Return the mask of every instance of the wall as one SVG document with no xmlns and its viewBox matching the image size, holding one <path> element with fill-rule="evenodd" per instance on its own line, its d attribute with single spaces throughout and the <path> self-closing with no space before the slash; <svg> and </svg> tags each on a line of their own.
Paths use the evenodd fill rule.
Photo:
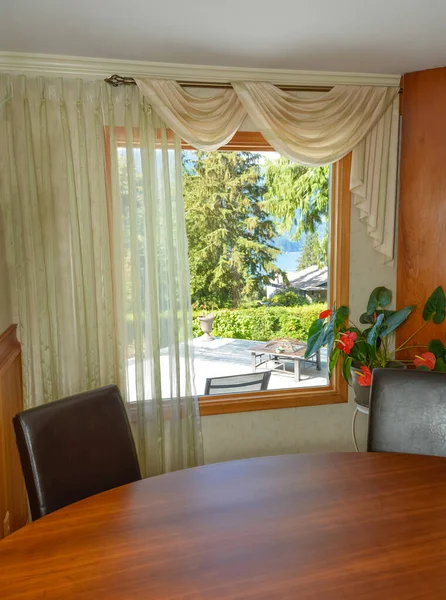
<svg viewBox="0 0 446 600">
<path fill-rule="evenodd" d="M 353 410 L 353 402 L 347 404 L 329 405 L 220 415 L 203 417 L 202 422 L 205 458 L 208 463 L 266 455 L 290 453 L 349 451 L 354 451 L 351 433 L 351 425 Z M 350 305 L 352 318 L 356 319 L 364 311 L 370 291 L 378 285 L 384 285 L 394 291 L 396 284 L 396 268 L 384 265 L 379 254 L 373 250 L 370 238 L 366 235 L 366 226 L 359 220 L 358 211 L 353 207 L 351 219 Z M 357 421 L 357 436 L 360 447 L 365 448 L 366 432 L 366 417 L 359 415 Z"/>
<path fill-rule="evenodd" d="M 400 307 L 414 304 L 420 307 L 400 330 L 396 340 L 400 343 L 410 335 L 422 324 L 421 309 L 430 293 L 440 284 L 446 289 L 446 254 L 445 250 L 446 232 L 446 121 L 445 113 L 446 99 L 446 68 L 439 68 L 404 75 L 403 115 L 399 220 L 399 256 L 397 282 L 397 300 Z M 413 343 L 425 344 L 432 338 L 444 338 L 446 327 L 430 324 L 421 334 L 414 338 Z"/>
</svg>

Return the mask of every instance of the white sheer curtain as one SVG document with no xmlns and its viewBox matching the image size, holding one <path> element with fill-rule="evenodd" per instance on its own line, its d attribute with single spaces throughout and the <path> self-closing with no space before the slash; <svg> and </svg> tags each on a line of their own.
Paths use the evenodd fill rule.
<svg viewBox="0 0 446 600">
<path fill-rule="evenodd" d="M 232 82 L 233 88 L 206 99 L 193 97 L 174 81 L 140 78 L 135 80 L 141 90 L 168 125 L 190 144 L 204 150 L 212 150 L 227 142 L 235 133 L 246 114 L 274 149 L 290 159 L 304 165 L 315 166 L 331 164 L 353 151 L 351 188 L 354 202 L 366 222 L 375 247 L 388 262 L 393 260 L 398 146 L 398 89 L 394 87 L 337 86 L 315 98 L 298 98 L 267 82 Z"/>
<path fill-rule="evenodd" d="M 182 191 L 181 140 L 155 115 L 136 87 L 114 89 L 101 82 L 0 76 L 0 135 L 3 142 L 0 151 L 0 201 L 6 225 L 8 254 L 16 312 L 22 345 L 25 400 L 30 407 L 90 388 L 114 382 L 119 385 L 127 402 L 143 471 L 147 476 L 199 464 L 203 461 L 198 406 L 194 395 L 191 353 L 192 322 L 189 295 L 187 248 Z"/>
</svg>

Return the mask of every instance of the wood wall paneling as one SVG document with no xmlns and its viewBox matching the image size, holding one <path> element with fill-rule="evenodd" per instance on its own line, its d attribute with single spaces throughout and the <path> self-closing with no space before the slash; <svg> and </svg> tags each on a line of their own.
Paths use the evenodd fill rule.
<svg viewBox="0 0 446 600">
<path fill-rule="evenodd" d="M 402 128 L 399 215 L 397 283 L 397 307 L 414 304 L 419 308 L 397 332 L 398 345 L 416 330 L 422 323 L 422 309 L 427 298 L 439 284 L 446 288 L 446 113 L 446 67 L 406 74 L 403 81 Z M 425 344 L 432 338 L 445 339 L 446 325 L 438 326 L 429 323 L 414 339 L 414 343 Z M 406 356 L 412 357 L 415 351 L 411 350 Z"/>
<path fill-rule="evenodd" d="M 23 409 L 21 356 L 20 345 L 16 336 L 16 325 L 11 325 L 0 337 L 0 539 L 8 532 L 12 532 L 26 524 L 28 517 L 28 510 L 26 493 L 12 423 L 12 417 Z M 9 512 L 9 520 L 7 516 Z"/>
</svg>

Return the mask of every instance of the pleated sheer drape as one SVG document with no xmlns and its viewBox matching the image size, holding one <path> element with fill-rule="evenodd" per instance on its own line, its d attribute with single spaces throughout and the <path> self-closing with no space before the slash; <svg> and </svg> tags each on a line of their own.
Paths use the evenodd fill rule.
<svg viewBox="0 0 446 600">
<path fill-rule="evenodd" d="M 351 188 L 354 204 L 358 207 L 374 246 L 384 257 L 385 262 L 393 261 L 394 246 L 397 176 L 399 111 L 398 89 L 393 87 L 349 86 L 335 86 L 330 91 L 311 98 L 296 97 L 267 82 L 232 82 L 233 89 L 227 89 L 207 98 L 197 98 L 186 91 L 175 81 L 144 78 L 137 78 L 137 85 L 169 126 L 190 144 L 203 150 L 213 150 L 230 140 L 247 114 L 265 138 L 277 152 L 302 165 L 317 166 L 333 163 L 352 151 L 352 169 Z"/>
<path fill-rule="evenodd" d="M 165 127 L 136 88 L 114 89 L 101 82 L 0 76 L 0 200 L 5 222 L 8 261 L 12 280 L 13 298 L 22 344 L 25 403 L 29 407 L 112 382 L 119 384 L 126 401 L 144 474 L 151 475 L 203 463 L 198 405 L 194 395 L 191 348 L 192 328 L 182 185 L 181 147 L 179 138 Z"/>
</svg>

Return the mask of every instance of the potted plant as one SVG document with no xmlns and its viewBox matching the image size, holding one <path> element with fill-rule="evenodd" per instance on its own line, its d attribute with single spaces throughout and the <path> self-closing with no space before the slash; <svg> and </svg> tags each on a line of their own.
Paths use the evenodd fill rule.
<svg viewBox="0 0 446 600">
<path fill-rule="evenodd" d="M 345 306 L 324 310 L 310 327 L 305 358 L 309 358 L 323 346 L 327 347 L 330 377 L 339 360 L 342 360 L 342 374 L 346 381 L 353 386 L 358 404 L 368 407 L 373 368 L 406 368 L 406 364 L 413 361 L 398 360 L 398 354 L 411 348 L 422 348 L 423 346 L 410 345 L 411 340 L 428 322 L 443 323 L 445 316 L 446 298 L 442 287 L 440 285 L 430 296 L 423 310 L 423 325 L 404 342 L 395 349 L 392 348 L 391 335 L 407 318 L 416 306 L 409 306 L 396 311 L 387 309 L 392 299 L 392 292 L 384 287 L 376 287 L 370 295 L 366 312 L 361 315 L 359 321 L 365 326 L 362 330 L 355 324 L 349 320 L 349 309 Z M 446 349 L 443 355 L 438 340 L 434 340 L 431 344 L 431 349 L 439 352 L 439 368 L 444 365 L 446 371 Z M 427 368 L 432 366 L 432 358 L 425 353 L 417 357 L 421 362 L 421 367 Z"/>
</svg>

